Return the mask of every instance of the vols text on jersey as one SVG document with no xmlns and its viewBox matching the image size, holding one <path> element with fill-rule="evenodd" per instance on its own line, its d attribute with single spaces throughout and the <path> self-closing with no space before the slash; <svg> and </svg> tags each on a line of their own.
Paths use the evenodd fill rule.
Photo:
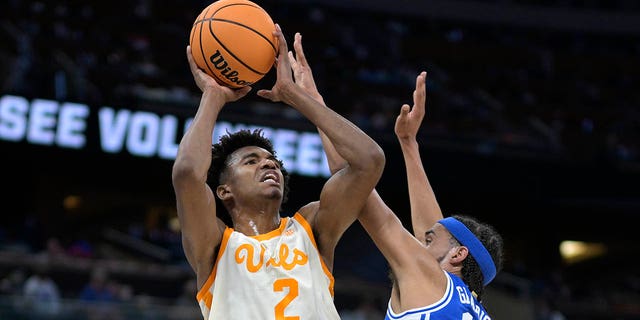
<svg viewBox="0 0 640 320">
<path fill-rule="evenodd" d="M 256 248 L 251 244 L 245 243 L 238 247 L 235 252 L 235 260 L 239 265 L 244 264 L 247 270 L 252 273 L 259 271 L 264 266 L 280 267 L 286 270 L 291 270 L 297 266 L 305 265 L 308 261 L 308 255 L 297 248 L 290 249 L 288 245 L 284 243 L 280 244 L 277 256 L 271 256 L 264 264 L 266 248 L 261 245 L 257 263 L 255 257 Z"/>
</svg>

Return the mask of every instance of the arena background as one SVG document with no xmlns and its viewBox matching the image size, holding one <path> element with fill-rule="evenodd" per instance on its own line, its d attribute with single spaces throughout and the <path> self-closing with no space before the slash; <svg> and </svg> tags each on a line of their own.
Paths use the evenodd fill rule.
<svg viewBox="0 0 640 320">
<path fill-rule="evenodd" d="M 419 136 L 426 170 L 445 214 L 466 213 L 492 224 L 503 234 L 507 246 L 505 268 L 489 288 L 485 304 L 496 319 L 640 319 L 640 271 L 634 262 L 640 253 L 640 242 L 635 238 L 640 212 L 640 116 L 640 3 L 633 1 L 494 0 L 476 1 L 369 0 L 257 1 L 282 27 L 290 44 L 296 31 L 302 32 L 304 45 L 326 103 L 370 134 L 384 148 L 388 163 L 377 190 L 408 228 L 410 224 L 404 165 L 392 128 L 399 106 L 410 101 L 417 72 L 428 70 L 428 112 Z M 201 319 L 194 297 L 193 275 L 182 254 L 170 173 L 176 144 L 197 107 L 199 93 L 191 77 L 184 53 L 190 26 L 207 1 L 8 1 L 0 4 L 0 136 L 2 191 L 0 213 L 0 319 Z M 253 93 L 274 83 L 272 72 L 255 85 L 250 97 L 226 107 L 219 118 L 224 128 L 263 127 L 273 136 L 293 173 L 290 198 L 283 208 L 286 215 L 317 197 L 325 172 L 311 124 L 287 107 L 263 102 Z M 344 319 L 382 319 L 389 293 L 388 269 L 384 259 L 356 222 L 339 244 L 335 265 L 336 303 Z M 36 272 L 50 276 L 58 290 L 59 301 L 35 304 L 24 293 L 24 282 Z M 585 241 L 586 253 L 569 259 L 560 255 L 559 246 L 563 240 Z M 105 292 L 84 290 L 91 281 L 104 284 Z"/>
</svg>

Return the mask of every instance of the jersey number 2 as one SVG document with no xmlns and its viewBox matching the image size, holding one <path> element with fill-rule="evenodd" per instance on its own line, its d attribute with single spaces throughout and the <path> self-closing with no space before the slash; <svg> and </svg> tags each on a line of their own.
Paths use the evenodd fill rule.
<svg viewBox="0 0 640 320">
<path fill-rule="evenodd" d="M 287 294 L 275 307 L 275 320 L 298 320 L 301 318 L 298 316 L 285 316 L 284 313 L 286 308 L 291 302 L 294 299 L 298 296 L 298 283 L 295 279 L 289 278 L 283 278 L 275 281 L 273 287 L 274 291 L 278 292 L 282 291 L 286 287 L 290 288 Z"/>
</svg>

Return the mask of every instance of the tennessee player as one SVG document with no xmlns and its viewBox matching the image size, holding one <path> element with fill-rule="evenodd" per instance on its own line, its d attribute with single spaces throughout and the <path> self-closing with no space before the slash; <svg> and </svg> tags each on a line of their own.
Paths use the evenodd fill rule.
<svg viewBox="0 0 640 320">
<path fill-rule="evenodd" d="M 277 79 L 272 89 L 258 91 L 258 95 L 275 102 L 282 102 L 294 108 L 327 134 L 334 142 L 336 152 L 347 162 L 329 178 L 320 192 L 319 199 L 302 207 L 291 217 L 281 217 L 280 208 L 287 194 L 288 176 L 269 141 L 258 131 L 241 131 L 224 136 L 212 147 L 212 133 L 219 113 L 225 104 L 241 98 L 248 93 L 250 87 L 234 90 L 222 86 L 195 65 L 189 46 L 186 54 L 196 83 L 203 93 L 194 121 L 182 139 L 173 168 L 172 176 L 186 257 L 196 274 L 198 286 L 197 297 L 204 319 L 262 319 L 285 320 L 340 319 L 333 301 L 333 280 L 332 271 L 335 247 L 344 232 L 356 219 L 366 200 L 381 176 L 385 160 L 382 150 L 375 142 L 354 125 L 324 105 L 317 102 L 293 81 L 286 42 L 280 27 L 276 25 L 279 49 L 276 65 Z"/>
</svg>

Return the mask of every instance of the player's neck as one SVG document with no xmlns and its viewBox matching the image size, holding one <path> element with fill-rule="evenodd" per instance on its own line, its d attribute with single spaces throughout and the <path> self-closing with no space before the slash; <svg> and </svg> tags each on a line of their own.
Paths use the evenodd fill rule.
<svg viewBox="0 0 640 320">
<path fill-rule="evenodd" d="M 276 229 L 280 226 L 280 216 L 278 211 L 248 210 L 241 211 L 236 211 L 233 217 L 234 230 L 249 236 L 253 236 L 267 233 Z"/>
</svg>

